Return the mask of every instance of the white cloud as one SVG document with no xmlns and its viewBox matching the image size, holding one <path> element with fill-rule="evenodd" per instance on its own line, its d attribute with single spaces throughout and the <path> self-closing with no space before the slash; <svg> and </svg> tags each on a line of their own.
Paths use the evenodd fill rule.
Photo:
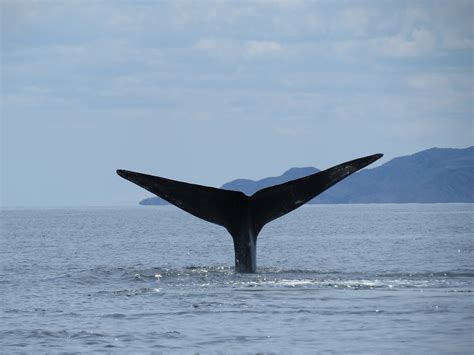
<svg viewBox="0 0 474 355">
<path fill-rule="evenodd" d="M 411 57 L 426 54 L 435 49 L 436 39 L 434 35 L 429 31 L 425 29 L 415 29 L 408 35 L 402 34 L 402 33 L 395 36 L 389 37 L 376 42 L 377 45 L 380 46 L 379 51 L 386 55 L 393 56 Z"/>
<path fill-rule="evenodd" d="M 274 41 L 268 41 L 250 40 L 246 41 L 242 40 L 235 40 L 226 38 L 222 39 L 210 38 L 202 38 L 193 44 L 193 49 L 204 52 L 208 55 L 213 57 L 233 59 L 241 57 L 256 57 L 276 55 L 283 53 L 284 49 L 282 45 Z"/>
<path fill-rule="evenodd" d="M 343 11 L 341 22 L 342 26 L 346 27 L 347 29 L 352 31 L 356 36 L 365 35 L 369 31 L 369 27 L 373 22 L 373 12 L 363 8 L 350 8 Z"/>
<path fill-rule="evenodd" d="M 451 32 L 452 33 L 447 33 L 443 34 L 441 42 L 441 46 L 445 49 L 452 49 L 456 50 L 465 49 L 474 49 L 474 39 L 471 37 L 470 39 L 468 36 Z"/>
<path fill-rule="evenodd" d="M 419 90 L 434 92 L 453 92 L 457 91 L 464 92 L 468 92 L 473 90 L 473 85 L 472 78 L 461 73 L 426 73 L 409 76 L 406 80 L 408 85 L 412 88 Z"/>
<path fill-rule="evenodd" d="M 220 50 L 227 48 L 227 49 L 235 46 L 234 42 L 233 41 L 226 39 L 206 38 L 202 38 L 200 39 L 194 43 L 193 47 L 198 50 L 207 51 L 205 52 L 212 53 L 217 52 Z"/>
<path fill-rule="evenodd" d="M 276 54 L 283 52 L 283 47 L 279 43 L 272 41 L 246 41 L 244 44 L 245 51 L 248 55 L 253 56 L 260 56 Z"/>
<path fill-rule="evenodd" d="M 210 57 L 221 59 L 234 58 L 241 52 L 239 43 L 237 41 L 229 39 L 209 38 L 201 38 L 192 45 L 192 50 L 202 53 Z"/>
<path fill-rule="evenodd" d="M 305 129 L 297 127 L 277 127 L 274 129 L 276 133 L 282 136 L 295 137 L 301 136 L 306 134 L 308 133 Z"/>
</svg>

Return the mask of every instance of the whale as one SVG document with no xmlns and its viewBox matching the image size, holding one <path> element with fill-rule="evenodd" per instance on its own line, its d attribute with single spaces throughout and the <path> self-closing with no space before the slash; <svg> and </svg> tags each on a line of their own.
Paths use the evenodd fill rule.
<svg viewBox="0 0 474 355">
<path fill-rule="evenodd" d="M 233 191 L 184 182 L 122 169 L 116 170 L 119 176 L 147 190 L 183 210 L 199 218 L 226 228 L 233 239 L 235 258 L 235 272 L 240 273 L 254 273 L 257 269 L 256 254 L 257 238 L 263 227 L 268 223 L 300 207 L 335 184 L 384 156 L 379 153 L 346 162 L 304 177 L 262 189 L 249 196 L 239 191 Z"/>
</svg>

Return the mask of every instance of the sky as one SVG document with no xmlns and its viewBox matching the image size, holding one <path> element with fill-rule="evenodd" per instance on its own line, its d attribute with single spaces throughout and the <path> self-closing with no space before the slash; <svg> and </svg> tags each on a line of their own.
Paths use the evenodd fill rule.
<svg viewBox="0 0 474 355">
<path fill-rule="evenodd" d="M 386 154 L 378 163 L 433 147 L 464 148 L 473 145 L 473 1 L 268 1 L 42 1 L 1 0 L 1 205 L 5 207 L 104 206 L 133 205 L 151 194 L 116 176 L 115 170 L 121 168 L 216 187 L 236 178 L 258 179 L 281 174 L 291 167 L 313 166 L 322 169 L 359 157 L 380 152 Z"/>
</svg>

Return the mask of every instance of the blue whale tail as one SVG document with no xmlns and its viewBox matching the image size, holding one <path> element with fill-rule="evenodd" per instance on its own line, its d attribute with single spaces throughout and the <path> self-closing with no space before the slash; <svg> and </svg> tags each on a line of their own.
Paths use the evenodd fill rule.
<svg viewBox="0 0 474 355">
<path fill-rule="evenodd" d="M 308 176 L 259 190 L 250 197 L 241 192 L 221 189 L 182 182 L 126 170 L 117 170 L 118 175 L 138 185 L 183 210 L 206 221 L 220 225 L 226 228 L 233 238 L 235 255 L 236 272 L 256 272 L 256 245 L 257 237 L 264 225 L 298 208 L 338 182 L 382 157 L 384 154 L 376 154 L 346 162 Z"/>
</svg>

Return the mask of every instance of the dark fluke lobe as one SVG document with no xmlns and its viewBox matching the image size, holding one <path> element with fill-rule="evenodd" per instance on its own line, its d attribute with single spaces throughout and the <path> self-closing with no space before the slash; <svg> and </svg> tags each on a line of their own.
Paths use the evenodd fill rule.
<svg viewBox="0 0 474 355">
<path fill-rule="evenodd" d="M 349 161 L 311 175 L 267 188 L 258 191 L 251 196 L 247 196 L 241 192 L 232 191 L 177 181 L 155 176 L 124 170 L 117 170 L 117 174 L 151 192 L 183 210 L 206 221 L 220 225 L 226 228 L 233 238 L 235 255 L 235 266 L 237 272 L 256 272 L 256 246 L 257 236 L 265 224 L 298 208 L 341 180 L 381 158 L 384 154 L 375 154 L 369 156 Z"/>
</svg>

